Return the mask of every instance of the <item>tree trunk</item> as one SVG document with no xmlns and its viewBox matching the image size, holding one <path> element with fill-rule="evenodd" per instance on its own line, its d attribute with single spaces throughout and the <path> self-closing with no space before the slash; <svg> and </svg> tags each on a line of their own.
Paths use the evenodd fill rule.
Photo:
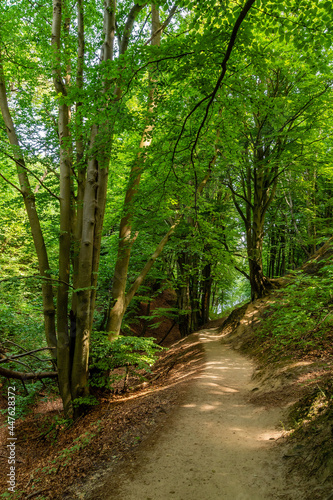
<svg viewBox="0 0 333 500">
<path fill-rule="evenodd" d="M 71 392 L 73 400 L 86 397 L 89 393 L 88 382 L 88 369 L 90 338 L 92 328 L 94 312 L 103 223 L 107 190 L 108 171 L 112 144 L 113 126 L 106 122 L 101 125 L 93 124 L 91 128 L 90 139 L 90 148 L 91 154 L 88 161 L 85 179 L 85 166 L 79 178 L 78 195 L 83 196 L 82 208 L 78 207 L 78 226 L 76 232 L 76 240 L 80 247 L 77 263 L 76 290 L 72 307 L 72 313 L 75 324 L 75 344 L 73 356 L 71 375 Z M 104 30 L 105 36 L 102 51 L 102 57 L 104 61 L 113 60 L 116 7 L 116 0 L 109 0 L 105 2 L 104 17 Z M 78 59 L 83 57 L 84 40 L 82 34 L 79 38 L 79 44 Z M 75 407 L 75 417 L 80 414 L 85 406 L 82 402 Z M 103 92 L 109 91 L 109 81 L 103 81 Z M 79 67 L 77 78 L 81 83 L 82 75 Z M 83 3 L 78 8 L 78 18 L 82 12 Z M 77 26 L 83 25 L 83 19 L 81 19 Z M 78 163 L 79 170 L 83 167 Z"/>
<path fill-rule="evenodd" d="M 263 203 L 262 198 L 263 193 L 260 188 L 262 180 L 257 178 L 257 185 L 255 191 L 252 214 L 253 220 L 251 229 L 248 231 L 247 240 L 247 247 L 249 263 L 249 272 L 251 288 L 251 300 L 253 301 L 266 295 L 270 287 L 270 281 L 264 276 L 262 261 L 262 255 L 264 232 L 264 216 L 262 208 Z"/>
<path fill-rule="evenodd" d="M 196 255 L 192 255 L 190 260 L 191 264 L 191 269 L 195 271 L 190 278 L 189 296 L 190 300 L 191 309 L 190 318 L 190 333 L 196 331 L 202 323 L 201 320 L 200 297 L 199 294 L 199 271 L 198 258 Z"/>
<path fill-rule="evenodd" d="M 83 213 L 83 220 L 82 237 L 79 258 L 78 288 L 77 295 L 76 335 L 75 342 L 75 347 L 71 378 L 71 391 L 73 399 L 86 396 L 88 393 L 87 381 L 88 377 L 88 365 L 90 334 L 92 318 L 91 317 L 91 295 L 93 279 L 92 275 L 93 265 L 92 267 L 94 244 L 95 218 L 96 197 L 98 181 L 98 163 L 94 155 L 88 163 L 86 186 L 84 198 Z M 92 131 L 91 140 L 92 144 L 96 138 L 97 132 L 97 126 L 95 124 Z"/>
<path fill-rule="evenodd" d="M 43 312 L 44 316 L 45 334 L 48 347 L 52 348 L 51 355 L 56 361 L 56 351 L 57 343 L 55 323 L 55 310 L 53 297 L 52 282 L 50 279 L 50 269 L 46 247 L 41 228 L 36 208 L 35 196 L 31 188 L 26 169 L 25 161 L 20 150 L 19 142 L 9 108 L 8 104 L 5 79 L 3 70 L 2 55 L 0 50 L 0 103 L 2 116 L 5 124 L 8 138 L 10 143 L 13 148 L 13 155 L 16 165 L 20 188 L 29 222 L 31 231 L 38 260 L 40 275 L 45 278 L 42 282 Z"/>
<path fill-rule="evenodd" d="M 58 286 L 57 301 L 57 335 L 58 339 L 57 350 L 59 390 L 64 404 L 64 412 L 66 416 L 71 415 L 70 364 L 70 340 L 68 328 L 68 299 L 70 268 L 71 226 L 71 164 L 68 149 L 69 127 L 69 108 L 65 105 L 61 105 L 59 111 L 60 164 L 60 225 L 59 248 L 59 276 L 60 282 Z"/>
<path fill-rule="evenodd" d="M 176 290 L 177 296 L 177 308 L 181 311 L 178 317 L 178 322 L 180 334 L 183 339 L 190 334 L 190 293 L 189 289 L 190 285 L 189 283 L 188 262 L 188 256 L 185 252 L 181 252 L 177 260 L 178 269 L 179 273 L 178 280 L 178 286 Z"/>
<path fill-rule="evenodd" d="M 149 106 L 147 124 L 143 132 L 139 147 L 140 151 L 137 158 L 132 167 L 128 186 L 124 202 L 123 212 L 124 214 L 120 222 L 117 258 L 115 268 L 112 289 L 112 297 L 109 312 L 109 316 L 107 324 L 107 331 L 110 332 L 110 339 L 118 336 L 120 331 L 122 320 L 126 310 L 126 286 L 131 250 L 136 237 L 132 235 L 132 221 L 134 213 L 134 203 L 135 197 L 138 191 L 145 157 L 145 149 L 151 144 L 153 127 L 154 97 L 156 90 L 151 74 L 150 77 L 150 89 L 148 99 Z M 161 33 L 153 36 L 160 29 L 159 11 L 158 7 L 152 4 L 152 15 L 151 44 L 159 47 L 161 38 Z"/>
<path fill-rule="evenodd" d="M 139 288 L 150 270 L 153 266 L 156 260 L 162 252 L 165 246 L 181 220 L 181 216 L 179 216 L 175 223 L 170 228 L 160 242 L 142 270 L 126 294 L 124 293 L 116 303 L 114 307 L 111 309 L 108 321 L 107 330 L 109 333 L 109 340 L 114 340 L 119 335 L 122 321 L 127 308 Z"/>
<path fill-rule="evenodd" d="M 209 263 L 204 266 L 202 274 L 203 278 L 202 286 L 201 305 L 201 320 L 202 322 L 200 326 L 206 324 L 209 320 L 209 313 L 210 307 L 211 289 L 213 281 L 211 274 L 211 264 Z"/>
</svg>

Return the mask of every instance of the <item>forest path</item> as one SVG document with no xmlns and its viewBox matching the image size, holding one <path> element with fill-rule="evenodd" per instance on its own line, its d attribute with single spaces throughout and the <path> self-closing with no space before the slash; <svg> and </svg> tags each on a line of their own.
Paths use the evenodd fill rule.
<svg viewBox="0 0 333 500">
<path fill-rule="evenodd" d="M 206 350 L 205 367 L 190 387 L 183 402 L 168 422 L 168 427 L 156 436 L 152 437 L 137 453 L 133 465 L 126 466 L 117 478 L 118 486 L 117 491 L 105 491 L 105 500 L 222 500 L 268 500 L 275 499 L 296 500 L 304 497 L 295 485 L 286 485 L 285 465 L 280 452 L 274 441 L 282 434 L 276 429 L 281 417 L 281 410 L 269 410 L 252 405 L 248 401 L 252 384 L 253 363 L 221 341 L 221 337 L 213 330 L 204 330 L 199 333 Z"/>
</svg>

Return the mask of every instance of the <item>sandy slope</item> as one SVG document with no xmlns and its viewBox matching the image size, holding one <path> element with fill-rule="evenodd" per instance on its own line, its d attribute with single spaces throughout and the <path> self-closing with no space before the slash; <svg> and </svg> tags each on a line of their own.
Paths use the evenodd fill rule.
<svg viewBox="0 0 333 500">
<path fill-rule="evenodd" d="M 175 412 L 167 428 L 163 433 L 151 438 L 137 453 L 132 466 L 127 466 L 117 479 L 119 489 L 110 491 L 109 487 L 104 489 L 103 496 L 106 500 L 221 500 L 266 500 L 275 499 L 296 500 L 304 498 L 303 494 L 298 490 L 296 478 L 289 478 L 287 485 L 283 459 L 275 441 L 282 434 L 277 429 L 281 415 L 279 410 L 267 410 L 254 406 L 247 402 L 251 388 L 252 363 L 246 358 L 222 343 L 219 337 L 211 329 L 200 333 L 206 352 L 205 368 L 190 388 L 183 403 Z"/>
</svg>

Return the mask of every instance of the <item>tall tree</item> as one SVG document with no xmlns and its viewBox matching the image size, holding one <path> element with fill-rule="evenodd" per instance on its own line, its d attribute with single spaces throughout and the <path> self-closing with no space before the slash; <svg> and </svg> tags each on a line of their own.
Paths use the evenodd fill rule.
<svg viewBox="0 0 333 500">
<path fill-rule="evenodd" d="M 298 71 L 289 64 L 289 69 L 279 58 L 269 70 L 261 67 L 257 75 L 252 73 L 246 83 L 241 85 L 241 95 L 237 91 L 237 83 L 228 93 L 228 100 L 225 107 L 225 124 L 229 119 L 227 112 L 231 112 L 230 118 L 234 120 L 237 113 L 238 125 L 228 132 L 228 125 L 224 127 L 226 134 L 231 133 L 236 140 L 232 146 L 231 135 L 227 136 L 226 147 L 221 148 L 228 179 L 226 183 L 230 190 L 236 208 L 244 224 L 245 228 L 249 273 L 253 300 L 262 297 L 270 287 L 270 282 L 264 273 L 262 256 L 266 213 L 274 199 L 281 174 L 294 166 L 296 161 L 302 161 L 308 152 L 305 148 L 306 143 L 310 148 L 311 141 L 305 142 L 305 137 L 312 134 L 314 127 L 318 130 L 322 123 L 320 118 L 326 102 L 324 98 L 330 87 L 325 77 L 319 76 L 315 87 L 311 78 L 306 84 L 303 71 Z M 244 87 L 247 88 L 248 98 L 243 100 Z"/>
</svg>

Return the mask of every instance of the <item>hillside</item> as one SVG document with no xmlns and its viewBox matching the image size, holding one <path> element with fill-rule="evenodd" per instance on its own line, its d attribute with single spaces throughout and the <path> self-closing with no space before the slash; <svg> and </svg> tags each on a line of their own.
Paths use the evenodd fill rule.
<svg viewBox="0 0 333 500">
<path fill-rule="evenodd" d="M 279 440 L 284 462 L 288 463 L 288 470 L 300 474 L 311 498 L 326 498 L 333 485 L 332 425 L 333 421 L 332 352 L 333 331 L 331 314 L 333 310 L 330 275 L 333 271 L 331 242 L 328 242 L 313 259 L 297 272 L 276 283 L 276 288 L 269 296 L 236 309 L 226 318 L 207 324 L 203 329 L 218 337 L 218 342 L 229 345 L 254 360 L 255 368 L 247 398 L 250 404 L 258 407 L 283 409 L 284 438 Z M 204 345 L 197 334 L 192 334 L 161 354 L 146 382 L 135 379 L 129 380 L 127 390 L 107 396 L 100 395 L 100 404 L 73 425 L 62 417 L 60 400 L 40 402 L 29 416 L 17 422 L 18 485 L 16 498 L 59 499 L 89 498 L 79 493 L 102 481 L 106 470 L 114 477 L 132 463 L 134 453 L 151 453 L 144 443 L 172 425 L 174 409 L 179 407 L 205 366 Z M 1 478 L 4 489 L 6 481 L 4 467 Z M 5 428 L 1 428 L 3 442 L 5 442 Z M 2 451 L 1 460 L 6 461 L 6 456 Z"/>
</svg>

